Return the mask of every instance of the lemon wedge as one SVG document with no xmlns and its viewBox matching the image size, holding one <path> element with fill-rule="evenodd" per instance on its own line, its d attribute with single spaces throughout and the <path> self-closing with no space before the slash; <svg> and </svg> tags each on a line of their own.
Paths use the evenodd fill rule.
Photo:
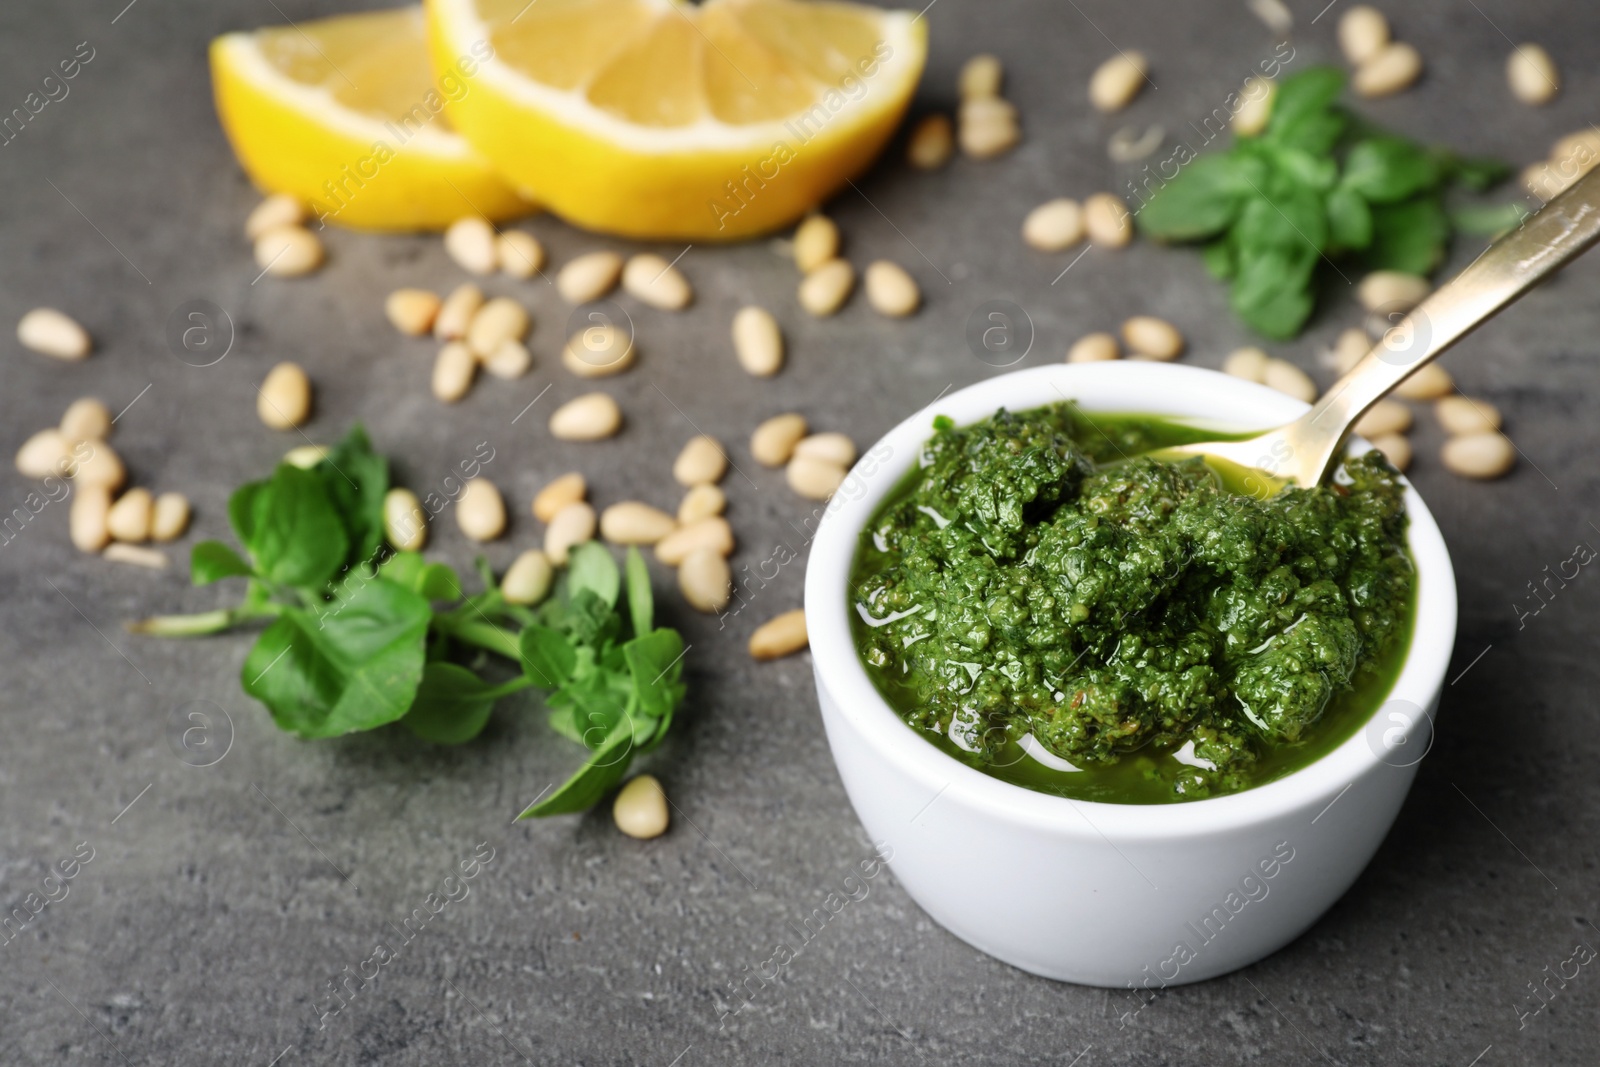
<svg viewBox="0 0 1600 1067">
<path fill-rule="evenodd" d="M 463 58 L 476 60 L 465 91 L 447 109 L 457 129 L 524 193 L 581 227 L 636 237 L 714 240 L 749 236 L 788 224 L 864 170 L 891 136 L 918 82 L 926 57 L 926 25 L 913 14 L 845 3 L 786 0 L 710 0 L 697 6 L 675 0 L 425 0 L 434 68 L 440 78 L 464 71 Z"/>
<path fill-rule="evenodd" d="M 239 161 L 255 183 L 267 192 L 286 193 L 305 201 L 326 222 L 372 230 L 438 229 L 469 213 L 497 220 L 525 213 L 531 208 L 451 126 L 444 112 L 450 97 L 467 91 L 466 82 L 431 77 L 420 6 L 227 34 L 212 41 L 210 56 L 217 112 Z"/>
</svg>

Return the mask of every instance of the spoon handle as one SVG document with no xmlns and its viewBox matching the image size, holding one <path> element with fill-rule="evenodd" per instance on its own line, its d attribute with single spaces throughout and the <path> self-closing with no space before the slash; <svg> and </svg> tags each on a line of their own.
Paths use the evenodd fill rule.
<svg viewBox="0 0 1600 1067">
<path fill-rule="evenodd" d="M 1300 421 L 1300 429 L 1311 437 L 1323 437 L 1326 450 L 1325 474 L 1350 426 L 1373 404 L 1452 345 L 1600 239 L 1600 167 L 1585 174 L 1516 229 L 1496 241 L 1466 269 L 1431 294 L 1386 332 L 1383 338 Z"/>
</svg>

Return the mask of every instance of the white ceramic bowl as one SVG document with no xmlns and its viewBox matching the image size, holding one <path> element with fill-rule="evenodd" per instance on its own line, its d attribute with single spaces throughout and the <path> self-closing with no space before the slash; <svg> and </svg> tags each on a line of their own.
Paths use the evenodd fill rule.
<svg viewBox="0 0 1600 1067">
<path fill-rule="evenodd" d="M 883 498 L 914 463 L 936 413 L 970 424 L 1004 407 L 1017 411 L 1072 398 L 1087 410 L 1187 417 L 1218 428 L 1247 430 L 1283 424 L 1304 411 L 1306 405 L 1259 385 L 1193 367 L 1142 362 L 1044 366 L 999 376 L 949 395 L 904 421 L 865 454 L 827 508 L 812 545 L 805 588 L 806 615 L 820 705 L 833 756 L 855 811 L 905 889 L 938 923 L 981 950 L 1035 974 L 1084 984 L 1152 989 L 1221 975 L 1267 956 L 1308 928 L 1356 879 L 1393 823 L 1426 747 L 1456 628 L 1456 593 L 1449 556 L 1437 526 L 1420 497 L 1407 487 L 1410 545 L 1417 567 L 1417 614 L 1411 647 L 1389 699 L 1367 724 L 1333 752 L 1282 779 L 1237 794 L 1169 805 L 1125 805 L 1069 800 L 1008 784 L 952 759 L 906 725 L 872 686 L 852 642 L 846 584 L 858 536 Z M 1143 993 L 1125 1000 L 1130 1012 L 1143 1003 Z"/>
</svg>

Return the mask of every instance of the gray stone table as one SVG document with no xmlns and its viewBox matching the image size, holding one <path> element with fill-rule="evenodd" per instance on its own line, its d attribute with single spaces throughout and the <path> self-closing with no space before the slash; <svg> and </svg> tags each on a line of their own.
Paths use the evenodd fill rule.
<svg viewBox="0 0 1600 1067">
<path fill-rule="evenodd" d="M 837 916 L 754 1002 L 720 1028 L 725 992 L 871 854 L 829 759 L 805 655 L 757 666 L 743 650 L 756 622 L 800 603 L 804 567 L 791 563 L 725 626 L 661 597 L 689 642 L 690 699 L 673 738 L 649 760 L 676 805 L 671 833 L 645 845 L 620 836 L 605 813 L 511 825 L 513 814 L 576 761 L 531 702 L 508 701 L 477 744 L 435 751 L 398 730 L 311 744 L 283 735 L 237 685 L 248 635 L 185 643 L 133 639 L 119 624 L 140 614 L 220 606 L 227 592 L 74 553 L 57 503 L 0 548 L 0 906 L 19 906 L 58 862 L 87 854 L 67 892 L 0 948 L 0 1064 L 444 1064 L 1048 1063 L 1587 1064 L 1600 1059 L 1600 972 L 1587 965 L 1535 1015 L 1530 990 L 1583 943 L 1597 945 L 1600 726 L 1595 576 L 1587 570 L 1520 626 L 1515 605 L 1579 543 L 1600 544 L 1595 289 L 1600 260 L 1580 263 L 1446 358 L 1464 388 L 1501 406 L 1524 458 L 1505 481 L 1469 485 L 1442 472 L 1432 419 L 1421 419 L 1413 477 L 1439 518 L 1459 570 L 1462 622 L 1436 744 L 1390 837 L 1350 892 L 1303 938 L 1243 973 L 1165 993 L 1124 1026 L 1125 996 L 1038 979 L 987 958 L 932 924 L 887 873 Z M 555 366 L 567 311 L 544 283 L 491 282 L 525 297 L 536 317 L 534 374 L 518 383 L 488 382 L 449 410 L 427 395 L 431 346 L 397 339 L 380 314 L 383 294 L 404 283 L 448 287 L 461 277 L 434 239 L 329 232 L 330 265 L 309 281 L 260 280 L 239 229 L 255 198 L 224 142 L 211 107 L 204 46 L 218 32 L 328 13 L 307 0 L 80 0 L 0 9 L 0 112 L 9 113 L 84 41 L 94 52 L 75 80 L 0 151 L 0 323 L 42 303 L 70 309 L 101 342 L 93 359 L 62 365 L 0 340 L 0 448 L 14 447 L 84 393 L 123 409 L 114 441 L 139 483 L 192 495 L 195 538 L 226 535 L 225 496 L 299 441 L 254 419 L 254 387 L 270 364 L 291 357 L 312 369 L 319 401 L 307 435 L 325 441 L 362 419 L 410 486 L 434 486 L 481 440 L 497 450 L 488 472 L 517 505 L 510 537 L 487 550 L 498 567 L 538 536 L 525 504 L 544 479 L 576 466 L 590 472 L 595 499 L 675 502 L 665 467 L 696 426 L 740 447 L 759 416 L 794 408 L 865 443 L 941 392 L 995 374 L 962 339 L 972 309 L 996 297 L 1025 307 L 1037 332 L 1025 365 L 1057 360 L 1077 335 L 1146 311 L 1179 323 L 1200 366 L 1250 340 L 1194 255 L 1141 244 L 1119 254 L 1091 253 L 1054 284 L 1069 257 L 1029 253 L 1016 236 L 1024 212 L 1049 197 L 1119 187 L 1134 169 L 1107 160 L 1107 136 L 1125 123 L 1187 138 L 1275 42 L 1245 4 L 943 0 L 930 7 L 931 63 L 917 110 L 952 106 L 957 66 L 977 49 L 1002 55 L 1027 138 L 1007 159 L 920 175 L 891 156 L 832 205 L 856 263 L 890 256 L 919 278 L 928 307 L 908 323 L 877 318 L 859 297 L 835 319 L 808 320 L 794 306 L 794 273 L 768 242 L 691 250 L 681 262 L 699 297 L 683 316 L 637 310 L 641 366 L 614 383 L 629 425 L 615 441 L 578 447 L 552 441 L 540 413 L 582 388 Z M 1524 163 L 1588 120 L 1600 79 L 1600 11 L 1555 0 L 1416 0 L 1391 15 L 1429 63 L 1419 87 L 1368 109 L 1381 122 L 1419 137 Z M 744 461 L 726 481 L 742 566 L 764 560 L 809 511 L 773 473 Z M 341 1013 L 318 1024 L 329 981 L 363 961 L 482 842 L 494 858 Z M 775 307 L 792 342 L 789 368 L 769 382 L 735 372 L 726 325 L 746 301 Z M 1110 122 L 1087 112 L 1083 86 L 1114 43 L 1153 56 L 1155 88 Z M 205 369 L 175 359 L 164 338 L 169 314 L 195 298 L 226 308 L 237 333 L 228 358 Z M 1540 111 L 1512 103 L 1502 77 L 1509 40 L 1542 40 L 1563 62 L 1568 91 Z M 182 707 L 214 701 L 231 748 L 212 767 L 186 766 L 170 743 Z M 1272 349 L 1329 379 L 1316 354 L 1360 315 L 1337 283 L 1304 339 Z M 1314 22 L 1324 0 L 1295 0 L 1294 66 L 1335 59 L 1334 8 Z M 542 217 L 529 222 L 558 263 L 585 249 L 623 246 Z M 472 550 L 446 520 L 435 547 L 463 566 Z M 19 504 L 31 486 L 5 464 L 0 512 Z M 1462 241 L 1451 265 L 1467 263 L 1480 243 Z"/>
</svg>

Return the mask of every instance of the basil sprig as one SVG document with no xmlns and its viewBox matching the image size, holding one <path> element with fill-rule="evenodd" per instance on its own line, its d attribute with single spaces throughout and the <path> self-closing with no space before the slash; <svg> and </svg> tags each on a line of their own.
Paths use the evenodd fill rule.
<svg viewBox="0 0 1600 1067">
<path fill-rule="evenodd" d="M 520 818 L 588 809 L 624 775 L 634 756 L 660 744 L 685 693 L 682 674 L 683 641 L 676 630 L 656 626 L 648 570 L 637 549 L 628 549 L 625 579 L 607 547 L 593 542 L 573 548 L 566 574 L 553 596 L 535 609 L 506 602 L 485 563 L 477 564 L 484 591 L 467 597 L 455 569 L 412 552 L 394 552 L 383 541 L 383 501 L 389 485 L 387 465 L 359 426 L 309 470 L 283 462 L 267 479 L 244 484 L 229 498 L 229 519 L 243 552 L 215 540 L 195 545 L 190 572 L 194 585 L 245 578 L 245 596 L 237 607 L 193 615 L 154 617 L 129 626 L 135 633 L 190 637 L 266 621 L 240 672 L 243 690 L 266 706 L 279 728 L 305 738 L 340 736 L 399 722 L 423 739 L 442 744 L 463 744 L 482 732 L 498 699 L 527 688 L 543 690 L 553 729 L 590 750 L 587 759 L 567 781 L 525 809 Z M 476 672 L 486 650 L 510 662 L 517 672 L 500 682 Z"/>
</svg>

